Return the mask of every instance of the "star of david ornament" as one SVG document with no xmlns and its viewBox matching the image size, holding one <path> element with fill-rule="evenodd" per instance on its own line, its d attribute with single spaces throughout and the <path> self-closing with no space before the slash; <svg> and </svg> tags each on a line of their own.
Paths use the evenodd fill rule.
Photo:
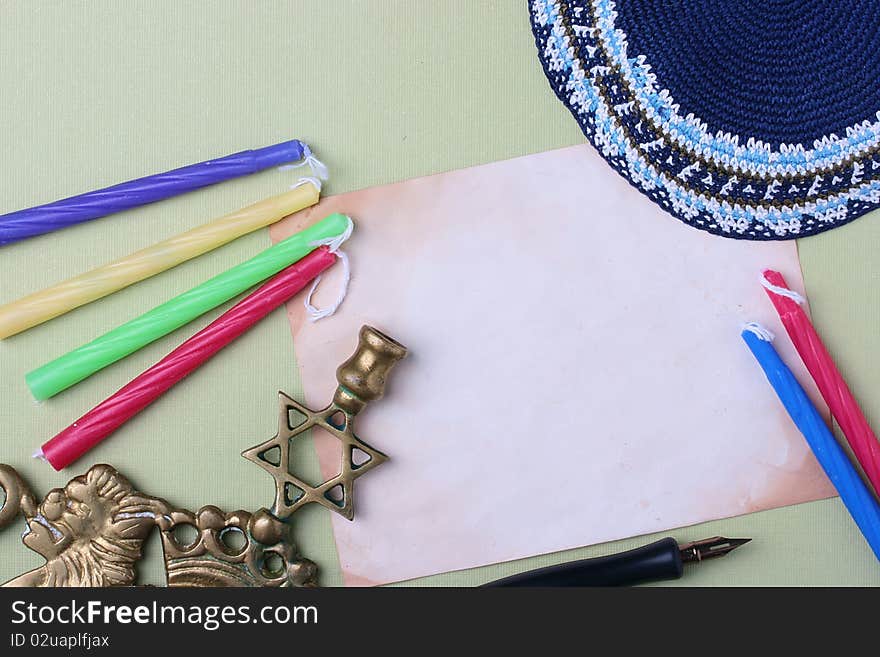
<svg viewBox="0 0 880 657">
<path fill-rule="evenodd" d="M 386 377 L 393 366 L 406 355 L 406 348 L 372 327 L 365 326 L 360 330 L 358 350 L 337 370 L 338 387 L 330 404 L 319 412 L 310 409 L 279 391 L 278 431 L 274 437 L 243 452 L 243 456 L 268 472 L 275 479 L 276 493 L 272 514 L 283 520 L 305 504 L 317 503 L 352 520 L 354 515 L 353 483 L 355 479 L 387 460 L 386 456 L 358 438 L 354 431 L 355 417 L 368 403 L 380 399 L 384 394 Z M 340 441 L 341 460 L 339 473 L 316 486 L 311 486 L 293 473 L 290 466 L 290 443 L 316 427 L 325 430 Z"/>
</svg>

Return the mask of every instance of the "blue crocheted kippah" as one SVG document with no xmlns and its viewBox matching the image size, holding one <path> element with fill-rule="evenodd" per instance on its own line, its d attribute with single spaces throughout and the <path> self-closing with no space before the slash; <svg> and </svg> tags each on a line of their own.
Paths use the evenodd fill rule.
<svg viewBox="0 0 880 657">
<path fill-rule="evenodd" d="M 531 20 L 538 51 L 550 84 L 604 158 L 636 187 L 682 221 L 709 232 L 741 239 L 774 240 L 808 236 L 840 225 L 880 206 L 880 0 L 530 0 Z"/>
</svg>

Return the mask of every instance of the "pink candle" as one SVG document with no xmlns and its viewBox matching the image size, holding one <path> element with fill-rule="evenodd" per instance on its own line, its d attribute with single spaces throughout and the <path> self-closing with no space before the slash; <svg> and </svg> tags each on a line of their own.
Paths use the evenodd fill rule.
<svg viewBox="0 0 880 657">
<path fill-rule="evenodd" d="M 784 278 L 779 272 L 766 269 L 763 273 L 766 283 L 765 288 L 780 317 L 783 324 L 795 347 L 838 423 L 852 450 L 875 491 L 880 495 L 880 444 L 845 381 L 800 304 L 803 300 L 789 289 Z"/>
<path fill-rule="evenodd" d="M 205 328 L 187 340 L 165 357 L 51 439 L 42 446 L 42 454 L 55 470 L 61 470 L 82 456 L 198 367 L 276 308 L 300 291 L 311 281 L 335 262 L 336 256 L 325 245 L 282 271 L 226 312 Z"/>
</svg>

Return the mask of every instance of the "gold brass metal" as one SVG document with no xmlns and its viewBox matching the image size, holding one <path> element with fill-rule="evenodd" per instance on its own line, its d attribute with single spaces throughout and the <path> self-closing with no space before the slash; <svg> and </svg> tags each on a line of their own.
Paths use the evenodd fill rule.
<svg viewBox="0 0 880 657">
<path fill-rule="evenodd" d="M 384 397 L 386 380 L 390 371 L 397 362 L 406 356 L 407 348 L 372 327 L 365 326 L 360 329 L 358 347 L 354 354 L 337 369 L 338 386 L 330 405 L 320 411 L 313 411 L 279 391 L 279 408 L 278 431 L 270 440 L 244 451 L 242 455 L 268 472 L 275 479 L 276 497 L 271 513 L 284 520 L 305 504 L 315 502 L 352 520 L 354 515 L 353 492 L 353 481 L 386 460 L 386 456 L 359 439 L 354 432 L 354 418 L 368 403 Z M 290 469 L 290 442 L 305 434 L 314 427 L 324 429 L 341 441 L 341 466 L 337 475 L 314 487 L 293 474 Z M 291 423 L 291 410 L 304 417 L 303 422 Z"/>
<path fill-rule="evenodd" d="M 384 396 L 387 377 L 395 364 L 406 356 L 408 350 L 396 341 L 372 327 L 364 326 L 359 333 L 359 344 L 355 353 L 337 369 L 337 379 L 339 386 L 334 394 L 333 403 L 336 407 L 352 415 L 357 414 L 367 403 L 379 400 Z"/>
<path fill-rule="evenodd" d="M 316 586 L 317 567 L 314 563 L 299 556 L 289 536 L 290 527 L 263 508 L 254 514 L 244 511 L 225 513 L 215 506 L 205 506 L 195 514 L 185 511 L 174 511 L 158 520 L 161 532 L 168 584 L 172 587 L 236 587 L 283 586 L 306 587 Z M 195 539 L 190 543 L 182 542 L 174 531 L 182 525 L 189 525 L 195 529 Z M 229 537 L 237 537 L 237 542 L 232 542 Z"/>
<path fill-rule="evenodd" d="M 338 387 L 330 405 L 317 413 L 279 392 L 279 432 L 274 438 L 242 453 L 271 474 L 276 482 L 276 500 L 271 509 L 227 513 L 214 506 L 204 506 L 196 513 L 170 506 L 165 500 L 137 492 L 126 478 L 109 465 L 95 465 L 84 475 L 74 478 L 62 489 L 54 489 L 40 502 L 14 468 L 0 464 L 0 484 L 6 496 L 0 510 L 0 527 L 6 526 L 21 514 L 25 520 L 24 544 L 45 558 L 47 563 L 10 581 L 2 586 L 133 586 L 136 581 L 136 565 L 142 556 L 143 544 L 155 527 L 160 529 L 168 585 L 173 587 L 262 586 L 316 586 L 317 566 L 299 555 L 291 537 L 290 516 L 307 502 L 315 502 L 353 519 L 353 481 L 388 458 L 354 435 L 354 418 L 368 403 L 382 398 L 389 370 L 406 355 L 405 347 L 371 327 L 361 328 L 357 351 L 337 370 Z M 290 473 L 290 440 L 313 427 L 322 427 L 342 442 L 342 463 L 339 474 L 313 488 Z M 291 428 L 290 410 L 301 413 L 307 419 Z M 266 453 L 277 448 L 277 459 L 270 459 Z M 183 537 L 183 528 L 189 529 L 192 538 Z"/>
<path fill-rule="evenodd" d="M 35 506 L 33 494 L 14 469 L 0 465 L 0 484 L 7 494 L 0 518 L 6 525 L 20 513 L 24 514 L 26 529 L 22 537 L 25 545 L 45 558 L 45 564 L 14 579 L 4 585 L 13 587 L 110 586 L 129 586 L 135 582 L 135 565 L 141 558 L 143 544 L 155 526 L 155 517 L 166 512 L 165 501 L 138 493 L 123 476 L 107 465 L 95 465 L 86 474 L 71 480 L 64 489 L 55 489 L 49 492 L 39 506 Z"/>
</svg>

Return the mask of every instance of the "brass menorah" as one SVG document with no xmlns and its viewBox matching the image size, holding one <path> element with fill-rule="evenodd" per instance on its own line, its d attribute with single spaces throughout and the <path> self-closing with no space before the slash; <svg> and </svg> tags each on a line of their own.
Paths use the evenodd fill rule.
<svg viewBox="0 0 880 657">
<path fill-rule="evenodd" d="M 372 327 L 363 326 L 356 352 L 336 370 L 338 386 L 328 407 L 315 412 L 279 391 L 279 429 L 273 438 L 242 453 L 272 475 L 276 488 L 274 505 L 252 513 L 241 510 L 227 513 L 211 505 L 194 512 L 170 506 L 165 500 L 138 492 L 124 476 L 108 465 L 96 465 L 61 488 L 50 491 L 40 503 L 15 469 L 0 464 L 0 484 L 6 495 L 0 511 L 0 528 L 10 523 L 21 514 L 25 520 L 24 544 L 45 558 L 47 563 L 8 582 L 3 586 L 130 586 L 136 583 L 136 564 L 142 557 L 143 544 L 156 526 L 161 533 L 168 586 L 190 587 L 240 586 L 316 586 L 317 565 L 299 554 L 291 536 L 291 515 L 307 503 L 317 503 L 352 520 L 354 515 L 353 481 L 388 458 L 358 438 L 354 431 L 355 417 L 369 403 L 383 397 L 389 370 L 408 353 L 402 345 Z M 342 451 L 340 473 L 312 487 L 290 471 L 290 443 L 315 427 L 322 428 L 340 440 Z M 291 410 L 304 419 L 292 422 Z M 182 529 L 189 528 L 192 536 L 184 539 Z"/>
</svg>

